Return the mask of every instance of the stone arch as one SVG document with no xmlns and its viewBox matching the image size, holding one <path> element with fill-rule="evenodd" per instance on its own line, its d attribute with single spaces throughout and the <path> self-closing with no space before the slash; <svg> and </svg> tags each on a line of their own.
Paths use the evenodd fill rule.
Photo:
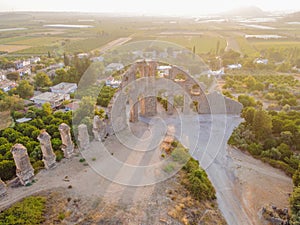
<svg viewBox="0 0 300 225">
<path fill-rule="evenodd" d="M 190 98 L 196 107 L 196 111 L 200 114 L 206 114 L 210 113 L 209 106 L 205 93 L 202 89 L 199 82 L 196 81 L 189 73 L 178 67 L 170 64 L 169 75 L 164 77 L 165 78 L 177 84 L 183 88 L 184 94 L 182 94 L 184 101 L 183 105 L 183 109 L 190 107 L 190 104 L 187 104 L 187 98 Z M 132 64 L 127 67 L 128 68 L 122 75 L 122 81 L 120 86 L 120 90 L 127 90 L 128 84 L 132 85 L 131 89 L 140 88 L 135 86 L 133 81 L 144 78 L 147 78 L 146 82 L 146 86 L 151 89 L 152 82 L 157 78 L 157 69 L 159 62 L 152 60 L 139 60 Z M 134 122 L 138 121 L 139 108 L 142 115 L 147 117 L 156 115 L 157 111 L 157 100 L 156 95 L 159 93 L 153 93 L 153 96 L 139 96 L 131 95 L 130 91 L 129 89 L 127 99 L 129 103 L 129 121 Z M 173 113 L 175 97 L 176 93 L 168 93 L 168 108 L 167 112 L 170 116 Z"/>
</svg>

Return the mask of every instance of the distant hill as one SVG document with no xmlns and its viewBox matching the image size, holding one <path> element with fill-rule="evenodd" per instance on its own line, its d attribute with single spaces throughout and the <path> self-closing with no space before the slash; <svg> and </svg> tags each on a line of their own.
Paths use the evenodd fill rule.
<svg viewBox="0 0 300 225">
<path fill-rule="evenodd" d="M 231 17 L 235 16 L 250 17 L 263 17 L 268 15 L 268 14 L 259 8 L 255 6 L 248 6 L 250 7 L 235 8 L 237 9 L 230 10 L 221 14 L 224 16 L 228 16 Z"/>
<path fill-rule="evenodd" d="M 282 20 L 287 22 L 289 21 L 293 22 L 296 21 L 300 21 L 300 11 L 296 12 L 290 14 L 287 14 Z"/>
</svg>

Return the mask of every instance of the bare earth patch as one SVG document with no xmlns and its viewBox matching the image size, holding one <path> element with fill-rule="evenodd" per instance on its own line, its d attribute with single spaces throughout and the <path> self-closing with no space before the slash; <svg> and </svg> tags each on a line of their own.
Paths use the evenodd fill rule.
<svg viewBox="0 0 300 225">
<path fill-rule="evenodd" d="M 240 199 L 246 212 L 250 218 L 253 218 L 254 224 L 265 224 L 260 219 L 261 208 L 269 204 L 273 205 L 279 208 L 289 208 L 289 195 L 292 191 L 293 184 L 292 183 L 292 179 L 290 178 L 281 171 L 272 167 L 269 165 L 264 163 L 259 160 L 255 159 L 251 156 L 233 148 L 229 148 L 229 154 L 232 158 L 236 166 L 236 175 L 238 179 L 239 184 L 237 184 L 236 189 L 237 195 Z"/>
<path fill-rule="evenodd" d="M 21 50 L 27 49 L 33 46 L 23 45 L 0 45 L 0 51 L 5 51 L 9 53 L 11 52 L 15 52 Z"/>
</svg>

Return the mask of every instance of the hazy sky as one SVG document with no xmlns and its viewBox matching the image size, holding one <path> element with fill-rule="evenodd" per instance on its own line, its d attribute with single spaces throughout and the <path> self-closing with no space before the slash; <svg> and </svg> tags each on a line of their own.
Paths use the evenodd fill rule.
<svg viewBox="0 0 300 225">
<path fill-rule="evenodd" d="M 254 5 L 259 7 L 265 11 L 291 10 L 293 11 L 300 10 L 300 0 L 229 0 L 231 1 L 220 0 L 145 0 L 69 0 L 0 0 L 0 11 L 58 11 L 73 11 L 96 12 L 121 12 L 128 13 L 163 14 L 176 14 L 195 15 L 199 14 L 221 12 L 240 7 Z"/>
</svg>

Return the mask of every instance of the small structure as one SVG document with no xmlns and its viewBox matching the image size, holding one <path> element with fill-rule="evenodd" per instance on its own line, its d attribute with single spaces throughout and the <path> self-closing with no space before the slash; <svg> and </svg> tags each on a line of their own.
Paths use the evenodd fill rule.
<svg viewBox="0 0 300 225">
<path fill-rule="evenodd" d="M 104 61 L 104 57 L 102 56 L 97 56 L 99 57 L 94 57 L 90 58 L 90 61 L 95 62 L 103 62 Z"/>
<path fill-rule="evenodd" d="M 32 64 L 37 63 L 41 61 L 40 57 L 33 57 L 31 58 L 30 59 L 30 63 Z"/>
<path fill-rule="evenodd" d="M 50 87 L 52 93 L 56 93 L 67 94 L 74 93 L 77 89 L 77 84 L 75 83 L 71 83 L 64 82 L 60 83 L 54 86 Z"/>
<path fill-rule="evenodd" d="M 86 125 L 84 124 L 80 124 L 78 127 L 78 137 L 79 145 L 81 150 L 85 150 L 89 148 L 89 143 L 90 145 L 88 130 Z"/>
<path fill-rule="evenodd" d="M 227 68 L 231 70 L 237 69 L 241 69 L 242 67 L 242 65 L 240 64 L 230 64 L 232 65 L 227 65 Z"/>
<path fill-rule="evenodd" d="M 44 130 L 42 130 L 40 134 L 37 138 L 38 139 L 40 143 L 43 156 L 43 161 L 46 169 L 50 169 L 55 167 L 56 165 L 56 155 L 54 154 L 51 142 L 51 136 Z"/>
<path fill-rule="evenodd" d="M 93 123 L 93 132 L 95 140 L 96 141 L 104 141 L 104 139 L 107 133 L 106 132 L 106 126 L 105 122 L 102 121 L 98 115 L 97 114 L 94 118 Z"/>
<path fill-rule="evenodd" d="M 66 105 L 65 106 L 65 111 L 73 111 L 77 110 L 80 106 L 79 105 L 80 102 L 75 100 L 72 100 L 74 101 Z"/>
<path fill-rule="evenodd" d="M 169 76 L 169 72 L 172 67 L 167 65 L 166 66 L 164 65 L 160 66 L 157 66 L 157 69 L 159 77 L 165 77 Z"/>
<path fill-rule="evenodd" d="M 74 144 L 71 137 L 70 128 L 67 124 L 63 123 L 59 125 L 59 131 L 61 136 L 62 144 L 62 151 L 64 152 L 64 156 L 65 158 L 69 158 L 75 153 L 74 150 Z"/>
<path fill-rule="evenodd" d="M 17 70 L 18 74 L 19 72 L 20 77 L 21 77 L 27 74 L 27 75 L 31 75 L 31 68 L 29 67 L 24 67 L 22 68 Z"/>
<path fill-rule="evenodd" d="M 77 56 L 79 59 L 88 58 L 89 56 L 89 54 L 87 53 L 81 53 L 77 54 Z"/>
<path fill-rule="evenodd" d="M 33 97 L 30 100 L 34 101 L 35 104 L 42 105 L 47 102 L 50 103 L 52 108 L 53 108 L 57 107 L 61 105 L 63 101 L 68 100 L 70 99 L 70 95 L 68 94 L 55 93 L 49 92 L 45 92 L 41 94 Z"/>
<path fill-rule="evenodd" d="M 120 80 L 116 80 L 111 76 L 107 78 L 105 82 L 106 84 L 106 86 L 110 86 L 114 88 L 118 88 L 120 86 L 121 82 Z"/>
<path fill-rule="evenodd" d="M 17 87 L 17 83 L 9 80 L 7 79 L 3 80 L 1 80 L 0 83 L 0 89 L 1 89 L 5 92 L 7 92 L 13 88 Z"/>
<path fill-rule="evenodd" d="M 111 72 L 120 70 L 124 68 L 124 65 L 120 63 L 110 63 L 110 64 L 106 66 L 105 71 L 106 72 Z"/>
<path fill-rule="evenodd" d="M 268 63 L 268 59 L 256 58 L 254 61 L 254 63 L 258 64 L 262 64 L 267 65 Z"/>
<path fill-rule="evenodd" d="M 16 168 L 16 174 L 20 181 L 22 185 L 26 185 L 26 184 L 30 183 L 34 176 L 34 170 L 30 162 L 29 155 L 28 157 L 27 149 L 21 144 L 16 144 L 12 147 L 11 152 L 12 154 L 15 162 Z"/>
<path fill-rule="evenodd" d="M 28 118 L 22 117 L 24 118 L 17 119 L 16 122 L 18 123 L 22 123 L 27 122 L 32 120 L 32 118 Z"/>
<path fill-rule="evenodd" d="M 7 191 L 7 187 L 5 183 L 1 180 L 1 177 L 0 179 L 0 198 L 6 195 Z"/>
</svg>

